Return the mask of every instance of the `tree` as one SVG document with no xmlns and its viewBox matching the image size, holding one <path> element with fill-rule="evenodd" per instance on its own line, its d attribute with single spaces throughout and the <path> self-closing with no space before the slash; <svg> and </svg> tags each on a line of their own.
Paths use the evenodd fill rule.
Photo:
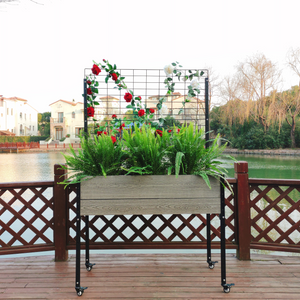
<svg viewBox="0 0 300 300">
<path fill-rule="evenodd" d="M 254 120 L 262 124 L 266 131 L 274 119 L 273 113 L 274 109 L 269 110 L 268 102 L 272 99 L 267 97 L 277 86 L 280 81 L 281 72 L 274 63 L 269 60 L 262 54 L 258 54 L 247 59 L 237 66 L 237 73 L 239 80 L 239 85 L 242 92 L 243 100 L 248 101 L 248 108 L 246 113 L 250 113 Z"/>
</svg>

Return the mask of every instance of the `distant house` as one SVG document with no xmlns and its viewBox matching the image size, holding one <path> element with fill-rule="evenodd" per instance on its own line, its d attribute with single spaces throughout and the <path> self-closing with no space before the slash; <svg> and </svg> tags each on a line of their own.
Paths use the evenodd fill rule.
<svg viewBox="0 0 300 300">
<path fill-rule="evenodd" d="M 78 139 L 81 131 L 84 127 L 84 106 L 82 102 L 69 101 L 63 100 L 59 100 L 49 105 L 51 107 L 50 130 L 50 135 L 53 140 L 59 140 L 68 135 L 72 139 Z M 110 116 L 119 112 L 119 99 L 111 96 L 99 97 L 99 105 L 95 111 L 95 119 L 102 121 L 105 117 Z"/>
<path fill-rule="evenodd" d="M 163 103 L 161 112 L 165 118 L 168 115 L 181 122 L 182 123 L 188 123 L 193 122 L 201 126 L 205 126 L 205 101 L 202 100 L 196 97 L 190 98 L 183 107 L 183 103 L 187 99 L 187 95 L 182 95 L 178 92 L 174 92 L 173 94 L 166 96 L 167 98 L 165 102 Z M 155 117 L 157 120 L 159 117 L 156 106 L 158 100 L 163 96 L 157 95 L 151 96 L 146 100 L 148 108 L 154 108 L 156 112 Z M 178 114 L 181 110 L 182 108 L 182 113 Z"/>
<path fill-rule="evenodd" d="M 82 102 L 72 102 L 64 100 L 59 100 L 49 105 L 51 107 L 50 130 L 50 135 L 53 140 L 59 140 L 69 134 L 71 139 L 78 138 L 80 132 L 84 128 L 83 122 L 83 111 L 84 107 Z"/>
<path fill-rule="evenodd" d="M 28 104 L 27 100 L 17 97 L 13 97 L 7 98 L 0 95 L 0 131 L 4 132 L 5 135 L 8 135 L 8 132 L 14 135 L 19 136 L 38 135 L 38 111 Z"/>
</svg>

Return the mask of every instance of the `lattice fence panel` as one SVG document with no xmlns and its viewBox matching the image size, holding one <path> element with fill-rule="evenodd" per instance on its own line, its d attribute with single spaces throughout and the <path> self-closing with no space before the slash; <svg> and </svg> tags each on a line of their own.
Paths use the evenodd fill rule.
<svg viewBox="0 0 300 300">
<path fill-rule="evenodd" d="M 175 242 L 180 243 L 180 247 L 186 248 L 194 242 L 202 242 L 206 244 L 206 215 L 196 214 L 169 215 L 112 215 L 90 216 L 89 220 L 90 232 L 89 230 L 90 241 L 90 245 L 96 245 L 100 247 L 105 244 L 105 248 L 123 248 L 126 243 L 126 248 L 135 248 L 138 244 L 142 248 L 156 248 L 158 244 L 162 248 L 166 247 Z M 235 218 L 234 197 L 229 189 L 226 189 L 225 203 L 226 229 L 227 243 L 235 244 Z M 69 197 L 69 245 L 75 245 L 76 229 L 76 185 L 70 185 L 68 189 Z M 220 242 L 220 224 L 219 215 L 211 214 L 211 241 Z M 81 237 L 82 243 L 85 239 L 85 225 L 84 218 L 82 218 L 81 229 Z M 235 184 L 233 184 L 231 189 L 235 190 Z"/>
<path fill-rule="evenodd" d="M 266 185 L 250 184 L 251 230 L 252 238 L 252 242 L 265 242 L 273 244 L 277 244 L 300 245 L 300 186 L 270 185 Z"/>
<path fill-rule="evenodd" d="M 53 186 L 39 186 L 38 184 L 35 186 L 28 187 L 2 188 L 0 190 L 0 251 L 3 250 L 10 249 L 15 246 L 22 247 L 29 247 L 35 245 L 53 245 Z"/>
</svg>

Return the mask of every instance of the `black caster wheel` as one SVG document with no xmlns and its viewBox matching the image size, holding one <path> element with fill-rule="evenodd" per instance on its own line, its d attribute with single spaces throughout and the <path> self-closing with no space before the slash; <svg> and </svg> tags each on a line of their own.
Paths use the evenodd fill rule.
<svg viewBox="0 0 300 300">
<path fill-rule="evenodd" d="M 92 266 L 88 266 L 87 268 L 86 266 L 86 269 L 89 273 L 92 269 Z"/>
<path fill-rule="evenodd" d="M 214 264 L 209 264 L 209 269 L 214 269 Z"/>
<path fill-rule="evenodd" d="M 224 293 L 229 293 L 230 291 L 230 287 L 226 286 L 223 288 Z"/>
<path fill-rule="evenodd" d="M 83 290 L 79 290 L 81 291 L 77 291 L 77 295 L 80 296 L 82 296 L 83 292 Z"/>
</svg>

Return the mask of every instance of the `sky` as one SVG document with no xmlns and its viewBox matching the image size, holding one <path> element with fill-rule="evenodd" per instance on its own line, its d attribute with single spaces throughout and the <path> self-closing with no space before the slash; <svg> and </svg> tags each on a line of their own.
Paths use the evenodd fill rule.
<svg viewBox="0 0 300 300">
<path fill-rule="evenodd" d="M 299 29 L 299 18 L 300 0 L 179 0 L 153 0 L 149 1 L 135 0 L 20 0 L 13 2 L 0 4 L 0 95 L 7 97 L 18 97 L 28 100 L 28 103 L 42 113 L 50 110 L 49 104 L 61 99 L 71 101 L 82 102 L 84 68 L 91 68 L 94 61 L 99 62 L 103 59 L 107 59 L 119 68 L 163 68 L 174 61 L 179 61 L 184 68 L 195 69 L 211 67 L 220 79 L 234 74 L 236 65 L 257 54 L 262 53 L 283 71 L 283 89 L 298 84 L 299 80 L 286 66 L 286 55 L 290 48 L 300 48 Z"/>
</svg>

